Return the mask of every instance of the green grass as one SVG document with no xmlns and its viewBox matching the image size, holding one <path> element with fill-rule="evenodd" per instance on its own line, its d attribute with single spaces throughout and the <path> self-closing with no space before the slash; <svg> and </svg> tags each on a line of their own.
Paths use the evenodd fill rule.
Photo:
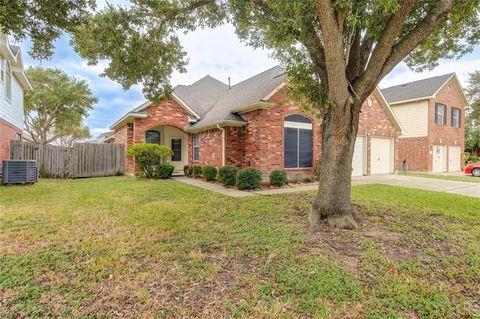
<svg viewBox="0 0 480 319">
<path fill-rule="evenodd" d="M 230 198 L 169 180 L 153 181 L 113 177 L 75 180 L 43 180 L 32 186 L 0 187 L 0 318 L 279 318 L 445 318 L 458 317 L 473 318 L 479 316 L 480 262 L 480 200 L 456 195 L 380 185 L 356 186 L 353 190 L 354 203 L 363 218 L 361 229 L 354 231 L 335 230 L 323 225 L 319 234 L 308 238 L 305 212 L 314 198 L 314 192 L 272 196 Z"/>
<path fill-rule="evenodd" d="M 409 173 L 405 175 L 410 176 L 426 178 L 441 179 L 445 180 L 458 181 L 465 182 L 480 183 L 480 178 L 471 176 L 472 175 L 445 175 L 433 174 L 423 173 L 409 172 Z M 403 174 L 398 173 L 402 176 Z"/>
</svg>

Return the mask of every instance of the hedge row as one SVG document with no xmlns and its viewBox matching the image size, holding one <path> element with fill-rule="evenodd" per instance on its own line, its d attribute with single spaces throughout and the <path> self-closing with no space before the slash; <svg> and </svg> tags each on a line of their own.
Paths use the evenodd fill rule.
<svg viewBox="0 0 480 319">
<path fill-rule="evenodd" d="M 212 181 L 216 180 L 227 186 L 236 186 L 241 190 L 250 190 L 260 188 L 263 178 L 262 173 L 260 170 L 253 168 L 247 168 L 239 170 L 237 167 L 229 165 L 221 167 L 218 169 L 211 165 L 201 167 L 199 166 L 184 165 L 184 171 L 185 175 L 191 177 L 195 177 L 203 176 L 206 181 Z M 287 184 L 288 182 L 287 172 L 283 170 L 275 170 L 270 173 L 269 180 L 271 185 L 279 187 Z"/>
</svg>

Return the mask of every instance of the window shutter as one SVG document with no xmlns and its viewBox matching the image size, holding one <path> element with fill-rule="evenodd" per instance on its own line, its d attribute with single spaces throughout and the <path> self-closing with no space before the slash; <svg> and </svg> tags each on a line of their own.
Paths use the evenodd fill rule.
<svg viewBox="0 0 480 319">
<path fill-rule="evenodd" d="M 454 118 L 454 114 L 455 108 L 452 107 L 451 110 L 451 126 L 454 127 L 455 127 Z"/>
<path fill-rule="evenodd" d="M 461 119 L 461 113 L 462 115 L 461 109 L 458 109 L 458 128 L 462 127 L 461 126 L 461 122 L 462 124 Z"/>
<path fill-rule="evenodd" d="M 444 119 L 443 124 L 446 125 L 447 125 L 447 107 L 446 105 L 442 106 L 444 107 L 444 117 L 443 121 Z"/>
</svg>

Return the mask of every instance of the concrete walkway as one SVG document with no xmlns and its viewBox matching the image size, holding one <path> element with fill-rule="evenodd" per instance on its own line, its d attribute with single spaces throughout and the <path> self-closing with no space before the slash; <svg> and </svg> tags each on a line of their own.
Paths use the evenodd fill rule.
<svg viewBox="0 0 480 319">
<path fill-rule="evenodd" d="M 356 177 L 352 177 L 352 185 L 377 184 L 382 184 L 420 189 L 425 190 L 444 192 L 461 195 L 480 198 L 480 184 L 467 182 L 455 181 L 427 178 L 408 176 L 389 174 L 391 175 L 379 175 Z M 303 191 L 309 191 L 316 190 L 319 186 L 315 184 L 294 186 L 290 187 L 266 189 L 248 192 L 230 188 L 226 188 L 218 184 L 209 183 L 204 181 L 186 177 L 175 177 L 174 179 L 181 182 L 194 186 L 210 190 L 222 194 L 234 197 L 241 197 L 261 195 L 269 195 L 282 194 Z"/>
<path fill-rule="evenodd" d="M 233 197 L 239 197 L 255 196 L 257 195 L 251 192 L 241 191 L 235 188 L 226 188 L 219 184 L 210 183 L 199 179 L 190 178 L 188 177 L 182 176 L 180 177 L 173 177 L 172 179 L 189 185 L 209 190 L 214 192 Z"/>
</svg>

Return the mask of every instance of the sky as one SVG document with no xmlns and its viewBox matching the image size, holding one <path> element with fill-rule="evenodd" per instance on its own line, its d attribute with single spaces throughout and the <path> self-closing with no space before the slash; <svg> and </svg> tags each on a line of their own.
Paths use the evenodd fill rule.
<svg viewBox="0 0 480 319">
<path fill-rule="evenodd" d="M 172 85 L 182 84 L 187 85 L 193 83 L 207 74 L 227 84 L 230 76 L 232 85 L 272 67 L 279 63 L 271 57 L 270 51 L 248 47 L 238 39 L 231 25 L 226 25 L 213 29 L 200 29 L 180 37 L 189 60 L 186 73 L 175 73 L 172 77 Z M 31 44 L 28 40 L 20 43 L 24 57 L 26 67 L 40 65 L 44 67 L 52 67 L 61 69 L 68 74 L 88 81 L 93 92 L 98 99 L 97 103 L 86 119 L 86 123 L 94 137 L 108 130 L 109 126 L 130 110 L 143 103 L 145 99 L 139 86 L 134 86 L 125 92 L 118 83 L 100 76 L 106 64 L 90 66 L 75 53 L 69 44 L 69 38 L 67 34 L 56 41 L 54 57 L 47 61 L 41 61 L 33 60 L 27 53 Z M 456 72 L 465 88 L 469 72 L 480 69 L 480 45 L 472 53 L 465 56 L 460 60 L 446 60 L 441 62 L 440 66 L 429 72 L 417 73 L 413 72 L 403 63 L 399 65 L 379 83 L 381 88 L 448 73 Z"/>
</svg>

